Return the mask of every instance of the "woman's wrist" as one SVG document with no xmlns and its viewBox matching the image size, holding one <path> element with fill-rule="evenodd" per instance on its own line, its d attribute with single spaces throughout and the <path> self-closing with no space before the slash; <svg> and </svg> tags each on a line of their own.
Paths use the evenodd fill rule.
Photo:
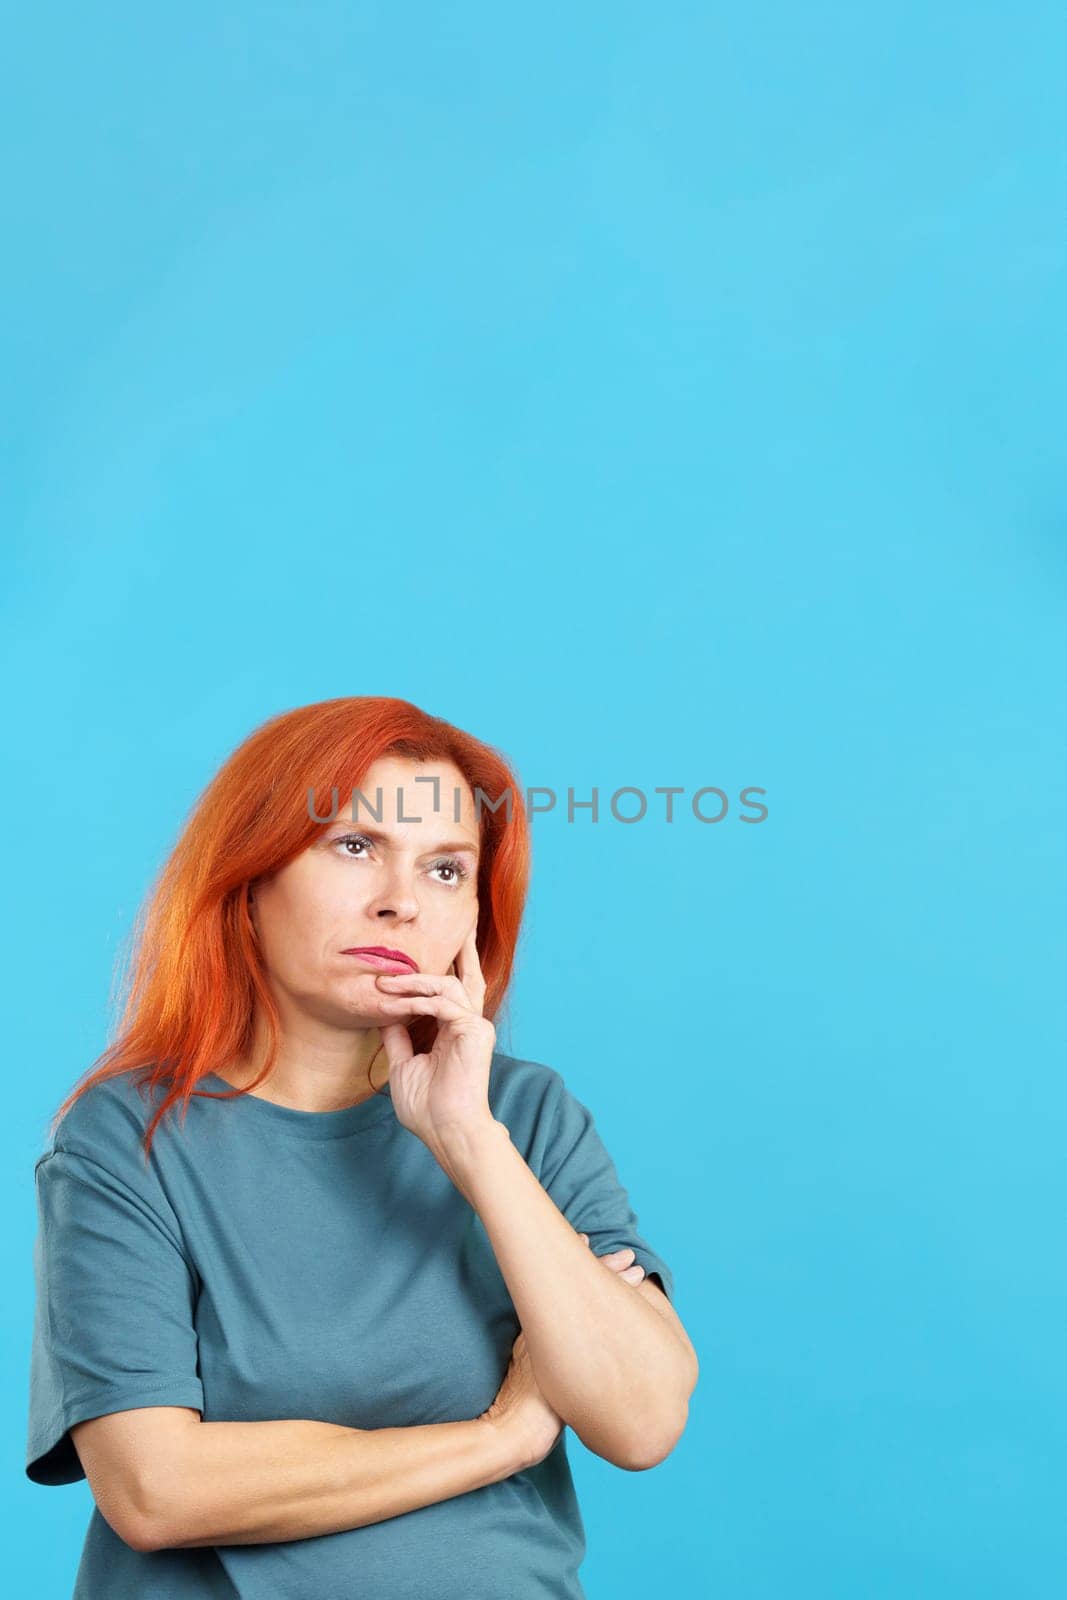
<svg viewBox="0 0 1067 1600">
<path fill-rule="evenodd" d="M 535 1458 L 528 1439 L 524 1436 L 518 1423 L 508 1417 L 492 1417 L 487 1410 L 475 1420 L 483 1432 L 486 1457 L 496 1475 L 494 1482 L 509 1477 L 530 1467 Z"/>
<path fill-rule="evenodd" d="M 449 1128 L 440 1139 L 435 1142 L 432 1152 L 439 1165 L 460 1192 L 469 1199 L 469 1185 L 471 1177 L 477 1172 L 487 1152 L 510 1143 L 510 1133 L 505 1123 L 487 1115 L 483 1122 Z"/>
</svg>

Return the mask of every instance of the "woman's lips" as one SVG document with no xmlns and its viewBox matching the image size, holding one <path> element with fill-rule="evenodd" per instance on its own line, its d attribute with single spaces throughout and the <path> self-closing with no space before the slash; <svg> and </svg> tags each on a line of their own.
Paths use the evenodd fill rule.
<svg viewBox="0 0 1067 1600">
<path fill-rule="evenodd" d="M 412 959 L 387 956 L 369 949 L 351 949 L 341 952 L 355 957 L 360 961 L 380 970 L 397 973 L 408 973 L 419 970 L 417 965 Z"/>
</svg>

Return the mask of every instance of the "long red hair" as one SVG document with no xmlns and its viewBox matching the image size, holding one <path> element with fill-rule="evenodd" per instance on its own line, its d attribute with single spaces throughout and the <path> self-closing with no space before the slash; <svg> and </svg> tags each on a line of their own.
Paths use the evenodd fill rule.
<svg viewBox="0 0 1067 1600">
<path fill-rule="evenodd" d="M 167 1088 L 143 1140 L 147 1161 L 157 1123 L 177 1101 L 186 1107 L 202 1076 L 251 1051 L 257 1002 L 263 1012 L 269 1055 L 259 1078 L 234 1094 L 246 1093 L 270 1072 L 279 1043 L 279 1019 L 248 910 L 252 882 L 283 868 L 315 839 L 325 815 L 343 815 L 371 764 L 386 755 L 421 761 L 449 760 L 464 774 L 480 812 L 481 851 L 477 889 L 480 910 L 476 944 L 487 987 L 483 1014 L 494 1020 L 508 990 L 528 885 L 530 864 L 529 826 L 519 783 L 502 753 L 403 699 L 374 696 L 332 698 L 280 714 L 263 723 L 233 752 L 202 793 L 135 920 L 119 1004 L 123 1007 L 116 1037 L 56 1112 L 53 1127 L 92 1084 L 141 1067 L 140 1089 Z M 415 1051 L 428 1050 L 436 1034 L 436 1020 L 423 1015 L 408 1025 Z"/>
</svg>

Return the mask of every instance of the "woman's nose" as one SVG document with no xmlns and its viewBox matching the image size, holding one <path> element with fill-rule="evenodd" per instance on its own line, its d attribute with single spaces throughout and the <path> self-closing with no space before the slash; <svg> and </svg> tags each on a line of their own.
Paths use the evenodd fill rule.
<svg viewBox="0 0 1067 1600">
<path fill-rule="evenodd" d="M 412 875 L 401 869 L 395 869 L 378 884 L 372 907 L 372 914 L 379 916 L 389 912 L 399 916 L 410 917 L 417 912 L 419 904 Z"/>
</svg>

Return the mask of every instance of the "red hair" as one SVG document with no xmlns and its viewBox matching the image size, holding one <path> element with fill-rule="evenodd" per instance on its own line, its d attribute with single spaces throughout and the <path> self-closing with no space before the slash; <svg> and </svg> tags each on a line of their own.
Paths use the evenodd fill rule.
<svg viewBox="0 0 1067 1600">
<path fill-rule="evenodd" d="M 256 1002 L 263 1008 L 269 1054 L 257 1085 L 271 1070 L 279 1043 L 279 1019 L 249 912 L 249 890 L 253 881 L 281 869 L 312 842 L 324 824 L 310 813 L 343 815 L 372 763 L 384 756 L 453 762 L 471 787 L 480 816 L 477 951 L 487 987 L 483 1014 L 494 1020 L 508 990 L 529 879 L 530 839 L 522 792 L 507 760 L 496 749 L 402 699 L 376 696 L 339 697 L 281 713 L 261 725 L 232 753 L 201 795 L 135 921 L 117 1036 L 55 1113 L 54 1125 L 92 1084 L 143 1067 L 139 1087 L 163 1085 L 168 1089 L 144 1135 L 146 1161 L 158 1121 L 180 1099 L 184 1111 L 201 1077 L 252 1051 Z M 408 1026 L 416 1052 L 430 1048 L 438 1026 L 431 1016 L 421 1016 Z"/>
</svg>

